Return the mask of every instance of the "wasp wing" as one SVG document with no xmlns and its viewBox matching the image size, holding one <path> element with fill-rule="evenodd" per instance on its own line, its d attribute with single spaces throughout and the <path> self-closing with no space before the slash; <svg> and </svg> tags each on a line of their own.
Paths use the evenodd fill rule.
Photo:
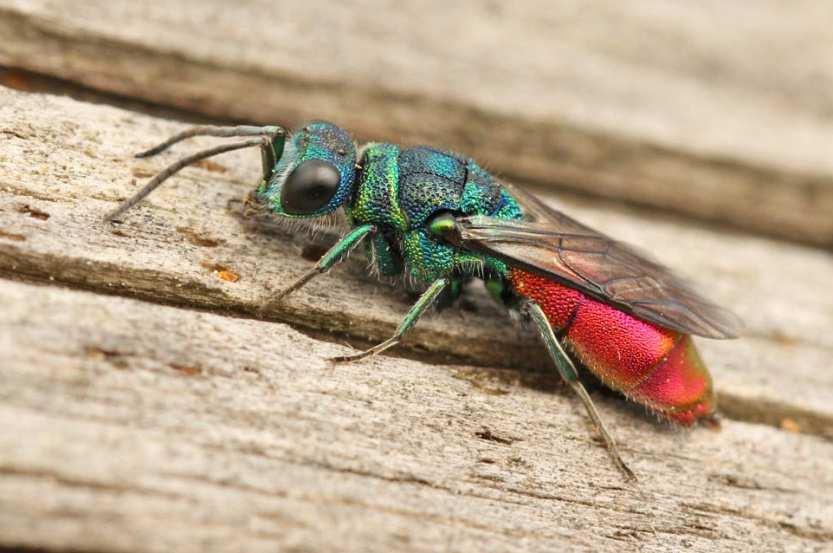
<svg viewBox="0 0 833 553">
<path fill-rule="evenodd" d="M 520 268 L 549 276 L 567 286 L 579 289 L 597 299 L 638 317 L 679 332 L 720 339 L 737 337 L 741 324 L 735 315 L 703 298 L 684 281 L 659 264 L 639 254 L 629 247 L 602 234 L 547 206 L 536 198 L 511 187 L 510 191 L 522 204 L 527 219 L 520 221 L 509 221 L 480 216 L 458 218 L 454 241 L 464 248 L 492 255 Z"/>
</svg>

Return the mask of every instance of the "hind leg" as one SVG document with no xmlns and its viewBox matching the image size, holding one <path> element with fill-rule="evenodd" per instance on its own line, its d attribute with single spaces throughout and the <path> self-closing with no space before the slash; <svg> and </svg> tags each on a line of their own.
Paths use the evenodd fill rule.
<svg viewBox="0 0 833 553">
<path fill-rule="evenodd" d="M 556 336 L 545 314 L 538 304 L 530 301 L 525 303 L 527 311 L 538 328 L 539 334 L 545 345 L 561 377 L 572 389 L 583 403 L 591 419 L 599 431 L 604 441 L 609 454 L 614 463 L 628 480 L 637 480 L 635 475 L 622 459 L 612 435 L 608 431 L 602 421 L 598 412 L 585 388 L 578 378 L 578 374 L 574 364 Z"/>
</svg>

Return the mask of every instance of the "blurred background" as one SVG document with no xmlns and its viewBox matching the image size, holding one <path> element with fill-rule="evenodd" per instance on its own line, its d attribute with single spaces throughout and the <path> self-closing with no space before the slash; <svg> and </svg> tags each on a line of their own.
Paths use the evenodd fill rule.
<svg viewBox="0 0 833 553">
<path fill-rule="evenodd" d="M 189 120 L 240 121 L 294 125 L 311 118 L 330 119 L 353 131 L 359 139 L 428 143 L 470 154 L 498 174 L 529 185 L 660 210 L 696 220 L 829 248 L 833 240 L 833 4 L 823 0 L 732 2 L 709 0 L 695 3 L 590 1 L 467 2 L 370 0 L 288 2 L 199 0 L 133 2 L 125 0 L 24 1 L 0 0 L 0 61 L 3 84 L 16 88 L 58 91 Z"/>
</svg>

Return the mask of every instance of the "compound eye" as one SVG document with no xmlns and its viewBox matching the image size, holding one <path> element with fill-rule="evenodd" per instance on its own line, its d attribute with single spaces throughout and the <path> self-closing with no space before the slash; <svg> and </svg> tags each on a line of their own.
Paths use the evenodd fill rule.
<svg viewBox="0 0 833 553">
<path fill-rule="evenodd" d="M 313 213 L 326 206 L 335 194 L 339 186 L 341 178 L 338 170 L 335 165 L 324 160 L 312 159 L 302 163 L 292 171 L 283 185 L 281 195 L 281 204 L 285 212 L 289 214 L 305 215 Z"/>
</svg>

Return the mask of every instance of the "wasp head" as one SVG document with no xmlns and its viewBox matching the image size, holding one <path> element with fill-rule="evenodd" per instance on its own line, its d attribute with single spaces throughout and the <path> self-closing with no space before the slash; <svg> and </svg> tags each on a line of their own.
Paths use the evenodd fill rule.
<svg viewBox="0 0 833 553">
<path fill-rule="evenodd" d="M 283 143 L 283 149 L 279 152 L 280 144 L 275 144 L 276 161 L 274 168 L 258 189 L 257 194 L 259 200 L 266 203 L 276 214 L 296 218 L 306 218 L 319 217 L 333 212 L 346 203 L 349 199 L 356 173 L 356 146 L 347 132 L 332 123 L 318 121 L 309 123 L 292 133 Z"/>
</svg>

